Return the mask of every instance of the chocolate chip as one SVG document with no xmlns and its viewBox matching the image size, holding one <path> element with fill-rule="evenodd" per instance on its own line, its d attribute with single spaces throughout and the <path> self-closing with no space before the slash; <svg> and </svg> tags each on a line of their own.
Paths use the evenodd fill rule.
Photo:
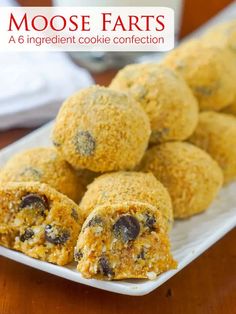
<svg viewBox="0 0 236 314">
<path fill-rule="evenodd" d="M 153 231 L 155 229 L 154 224 L 155 226 L 156 221 L 155 217 L 148 214 L 146 214 L 145 217 L 145 225 L 151 230 L 149 231 Z"/>
<path fill-rule="evenodd" d="M 74 255 L 74 259 L 77 261 L 80 261 L 82 259 L 83 255 L 84 254 L 80 251 L 82 250 L 77 250 L 79 251 L 76 251 Z"/>
<path fill-rule="evenodd" d="M 34 233 L 32 229 L 26 229 L 24 233 L 21 235 L 20 236 L 20 240 L 21 242 L 25 242 L 27 240 L 31 239 L 34 235 Z"/>
<path fill-rule="evenodd" d="M 94 152 L 96 147 L 96 143 L 95 140 L 89 131 L 79 131 L 76 135 L 74 142 L 75 144 L 76 152 L 77 152 L 82 156 L 89 156 L 93 155 Z"/>
<path fill-rule="evenodd" d="M 43 216 L 45 210 L 48 209 L 48 201 L 45 195 L 41 196 L 37 194 L 27 194 L 27 195 L 23 197 L 21 202 L 19 206 L 21 210 L 22 209 L 27 208 L 38 210 Z"/>
<path fill-rule="evenodd" d="M 78 211 L 77 213 L 76 209 L 73 208 L 71 214 L 71 216 L 77 223 L 79 219 L 78 215 Z"/>
<path fill-rule="evenodd" d="M 127 242 L 136 239 L 140 231 L 140 227 L 139 222 L 134 216 L 128 215 L 124 215 L 120 217 L 113 226 L 113 232 L 116 238 L 120 238 L 123 242 Z"/>
<path fill-rule="evenodd" d="M 60 147 L 62 145 L 60 143 L 54 140 L 53 141 L 53 145 L 56 147 Z"/>
<path fill-rule="evenodd" d="M 114 276 L 114 273 L 106 257 L 105 258 L 104 256 L 100 258 L 98 262 L 98 269 L 99 273 L 100 273 L 105 276 L 110 277 Z"/>
<path fill-rule="evenodd" d="M 143 247 L 140 252 L 137 256 L 138 259 L 142 259 L 145 260 L 145 253 Z"/>
<path fill-rule="evenodd" d="M 214 88 L 213 87 L 205 86 L 196 86 L 195 89 L 196 93 L 204 96 L 211 96 L 213 94 L 214 90 Z"/>
<path fill-rule="evenodd" d="M 61 230 L 61 229 L 55 226 L 53 226 L 49 224 L 50 225 L 46 225 L 45 230 L 45 239 L 49 242 L 55 244 L 63 244 L 69 239 L 70 235 L 69 231 L 65 230 Z"/>
<path fill-rule="evenodd" d="M 20 173 L 19 175 L 22 176 L 28 177 L 32 177 L 36 180 L 40 180 L 41 176 L 42 178 L 42 173 L 37 169 L 30 167 L 25 167 Z"/>
<path fill-rule="evenodd" d="M 85 228 L 90 227 L 92 227 L 98 225 L 102 226 L 103 221 L 102 220 L 100 217 L 96 216 L 94 216 L 87 224 L 85 227 Z"/>
<path fill-rule="evenodd" d="M 157 131 L 158 130 L 153 130 L 151 136 L 151 140 L 157 142 L 159 142 L 165 138 L 168 134 L 170 130 L 169 128 L 163 128 L 161 129 Z"/>
</svg>

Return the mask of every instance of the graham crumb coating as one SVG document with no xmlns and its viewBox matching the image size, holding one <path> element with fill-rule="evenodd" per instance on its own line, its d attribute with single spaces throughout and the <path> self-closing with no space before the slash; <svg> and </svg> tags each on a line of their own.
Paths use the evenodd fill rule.
<svg viewBox="0 0 236 314">
<path fill-rule="evenodd" d="M 113 280 L 133 278 L 142 278 L 155 279 L 158 274 L 171 269 L 176 268 L 177 264 L 174 260 L 170 252 L 170 244 L 166 227 L 161 212 L 154 207 L 146 203 L 132 202 L 118 204 L 97 206 L 89 215 L 83 225 L 75 250 L 75 258 L 78 262 L 77 268 L 85 278 L 96 278 L 106 280 Z"/>
<path fill-rule="evenodd" d="M 224 177 L 224 183 L 228 183 L 236 179 L 236 117 L 227 114 L 214 112 L 204 112 L 200 114 L 199 123 L 194 133 L 190 139 L 189 139 L 194 145 L 198 146 L 209 153 L 218 163 L 223 171 Z"/>
<path fill-rule="evenodd" d="M 139 105 L 130 97 L 125 93 L 112 90 L 108 88 L 97 86 L 84 89 L 68 98 L 61 108 L 57 117 L 53 132 L 53 139 L 59 154 L 75 168 L 80 169 L 87 169 L 96 172 L 103 172 L 117 170 L 125 170 L 134 168 L 140 161 L 147 147 L 150 134 L 150 124 L 147 115 Z"/>
<path fill-rule="evenodd" d="M 93 209 L 94 208 L 99 205 L 110 205 L 130 201 L 146 202 L 152 205 L 163 214 L 163 217 L 169 229 L 171 228 L 173 220 L 173 211 L 170 197 L 168 192 L 164 186 L 150 173 L 130 172 L 121 171 L 102 175 L 97 178 L 89 185 L 85 194 L 80 204 L 81 211 L 86 218 Z"/>
<path fill-rule="evenodd" d="M 0 172 L 0 182 L 39 182 L 47 184 L 76 202 L 80 201 L 85 191 L 85 189 L 79 178 L 72 167 L 60 157 L 56 150 L 52 147 L 37 147 L 20 152 L 10 158 Z"/>
<path fill-rule="evenodd" d="M 227 48 L 233 53 L 234 53 L 236 57 L 236 19 L 229 21 L 215 25 L 209 29 L 205 34 L 200 38 L 208 43 L 222 47 Z"/>
<path fill-rule="evenodd" d="M 71 200 L 48 185 L 34 182 L 27 183 L 23 182 L 19 183 L 7 183 L 0 186 L 0 197 L 1 201 L 0 208 L 0 245 L 2 245 L 22 252 L 31 257 L 59 265 L 65 265 L 73 260 L 73 252 L 83 220 L 78 206 Z"/>
<path fill-rule="evenodd" d="M 145 155 L 140 168 L 144 171 L 151 171 L 162 184 L 166 187 L 170 194 L 173 206 L 174 218 L 186 218 L 206 210 L 215 198 L 223 183 L 223 176 L 222 171 L 216 162 L 206 152 L 191 144 L 183 142 L 169 142 L 151 148 Z"/>
<path fill-rule="evenodd" d="M 233 59 L 232 66 L 232 70 L 234 70 L 234 83 L 236 79 L 236 20 L 232 20 L 230 21 L 218 24 L 210 28 L 200 39 L 209 44 L 218 46 L 219 47 L 228 49 L 228 50 L 232 55 Z M 235 92 L 235 96 L 233 101 L 228 107 L 224 108 L 223 112 L 228 113 L 235 115 L 236 115 L 236 88 L 234 88 Z"/>
<path fill-rule="evenodd" d="M 157 64 L 132 64 L 119 71 L 113 80 L 110 86 L 115 89 L 123 91 L 124 90 L 128 91 L 141 105 L 148 115 L 150 120 L 152 132 L 150 140 L 151 143 L 157 143 L 175 140 L 184 140 L 191 135 L 198 122 L 198 104 L 190 89 L 184 80 L 174 71 L 163 65 Z"/>
<path fill-rule="evenodd" d="M 200 109 L 203 110 L 213 110 L 218 111 L 228 106 L 233 102 L 235 95 L 235 72 L 234 68 L 235 60 L 232 55 L 227 49 L 205 43 L 203 40 L 192 40 L 184 43 L 169 53 L 163 61 L 164 64 L 177 71 L 186 81 L 194 94 L 198 100 Z"/>
</svg>

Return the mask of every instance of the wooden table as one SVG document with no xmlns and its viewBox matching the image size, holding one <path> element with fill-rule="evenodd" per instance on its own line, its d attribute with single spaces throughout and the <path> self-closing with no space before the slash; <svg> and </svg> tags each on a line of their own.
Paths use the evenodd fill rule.
<svg viewBox="0 0 236 314">
<path fill-rule="evenodd" d="M 91 288 L 56 277 L 0 257 L 0 314 L 68 314 L 72 313 L 85 314 L 95 313 L 100 314 L 119 314 L 123 313 L 132 314 L 166 313 L 181 314 L 236 314 L 236 228 L 221 240 L 187 267 L 151 294 L 141 297 L 133 297 L 118 295 Z M 216 1 L 194 0 L 186 0 L 182 30 L 181 34 L 184 35 L 191 31 L 232 1 L 226 0 Z M 0 133 L 0 148 L 5 146 L 33 130 L 31 129 L 15 129 Z M 107 84 L 115 73 L 111 71 L 94 76 L 97 82 L 101 84 Z M 39 1 L 21 0 L 24 5 L 50 5 L 50 0 Z"/>
</svg>

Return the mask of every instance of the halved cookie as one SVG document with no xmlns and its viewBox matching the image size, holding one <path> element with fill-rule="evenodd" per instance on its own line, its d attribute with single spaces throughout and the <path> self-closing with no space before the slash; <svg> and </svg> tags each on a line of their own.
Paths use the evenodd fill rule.
<svg viewBox="0 0 236 314">
<path fill-rule="evenodd" d="M 77 268 L 85 278 L 97 278 L 106 280 L 134 278 L 143 278 L 154 279 L 159 274 L 170 269 L 176 268 L 177 263 L 174 260 L 170 252 L 170 244 L 168 236 L 167 227 L 162 215 L 155 207 L 147 203 L 135 202 L 125 202 L 120 204 L 110 205 L 104 205 L 96 207 L 87 218 L 80 233 L 75 251 L 75 258 L 78 262 Z"/>
<path fill-rule="evenodd" d="M 0 245 L 15 249 L 35 258 L 60 265 L 64 265 L 73 260 L 73 251 L 82 223 L 82 219 L 80 215 L 79 208 L 75 203 L 62 194 L 47 185 L 34 182 L 28 183 L 9 183 L 0 186 Z"/>
</svg>

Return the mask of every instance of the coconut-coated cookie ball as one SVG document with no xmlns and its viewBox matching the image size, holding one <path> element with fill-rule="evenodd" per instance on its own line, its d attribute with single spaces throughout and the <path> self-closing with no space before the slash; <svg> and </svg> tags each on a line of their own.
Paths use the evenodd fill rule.
<svg viewBox="0 0 236 314">
<path fill-rule="evenodd" d="M 170 230 L 173 219 L 173 213 L 171 201 L 169 194 L 165 187 L 150 173 L 130 172 L 121 171 L 102 175 L 97 178 L 89 185 L 85 194 L 80 204 L 81 211 L 86 218 L 92 210 L 98 205 L 120 203 L 127 201 L 138 201 L 148 203 L 152 205 L 162 213 L 168 227 Z"/>
<path fill-rule="evenodd" d="M 203 110 L 213 110 L 218 111 L 228 106 L 233 102 L 235 94 L 235 88 L 234 71 L 232 67 L 234 62 L 232 54 L 227 49 L 205 44 L 204 41 L 196 40 L 191 40 L 181 45 L 177 48 L 169 53 L 163 61 L 163 63 L 175 70 L 184 78 L 192 90 L 193 93 L 198 100 L 200 109 Z"/>
<path fill-rule="evenodd" d="M 0 172 L 0 182 L 24 182 L 35 181 L 47 184 L 64 194 L 76 202 L 79 202 L 85 191 L 85 189 L 82 183 L 72 167 L 60 157 L 56 150 L 52 147 L 37 147 L 20 152 L 10 158 Z"/>
<path fill-rule="evenodd" d="M 172 200 L 174 215 L 175 218 L 183 218 L 188 217 L 206 210 L 211 203 L 215 198 L 222 185 L 223 179 L 222 171 L 218 165 L 206 152 L 195 146 L 184 142 L 169 142 L 153 147 L 147 151 L 142 163 L 142 170 L 151 171 L 162 184 L 166 187 L 170 194 Z"/>
<path fill-rule="evenodd" d="M 112 90 L 108 88 L 97 86 L 84 89 L 68 98 L 61 108 L 57 117 L 53 132 L 53 141 L 56 146 L 58 153 L 74 167 L 78 169 L 83 168 L 96 172 L 103 172 L 117 170 L 125 170 L 134 168 L 140 161 L 148 144 L 150 133 L 150 125 L 149 120 L 146 114 L 139 104 L 125 93 Z"/>
<path fill-rule="evenodd" d="M 110 85 L 113 88 L 121 91 L 126 90 L 139 102 L 148 115 L 151 123 L 152 134 L 150 140 L 153 143 L 157 143 L 174 140 L 184 140 L 190 136 L 197 124 L 198 118 L 198 104 L 190 89 L 182 78 L 172 70 L 163 65 L 157 64 L 133 64 L 125 67 L 124 69 L 120 70 Z"/>
<path fill-rule="evenodd" d="M 173 258 L 170 251 L 170 243 L 164 220 L 160 211 L 150 204 L 137 202 L 127 202 L 119 204 L 97 206 L 89 215 L 83 225 L 75 250 L 75 258 L 78 262 L 77 268 L 85 278 L 96 278 L 106 280 L 118 279 L 139 278 L 155 279 L 157 275 L 170 269 L 176 268 L 177 264 Z"/>
<path fill-rule="evenodd" d="M 193 144 L 198 146 L 209 153 L 218 163 L 223 170 L 224 178 L 224 182 L 227 183 L 231 181 L 236 179 L 236 117 L 226 114 L 214 112 L 201 112 L 198 126 L 195 131 L 190 140 Z"/>
</svg>

